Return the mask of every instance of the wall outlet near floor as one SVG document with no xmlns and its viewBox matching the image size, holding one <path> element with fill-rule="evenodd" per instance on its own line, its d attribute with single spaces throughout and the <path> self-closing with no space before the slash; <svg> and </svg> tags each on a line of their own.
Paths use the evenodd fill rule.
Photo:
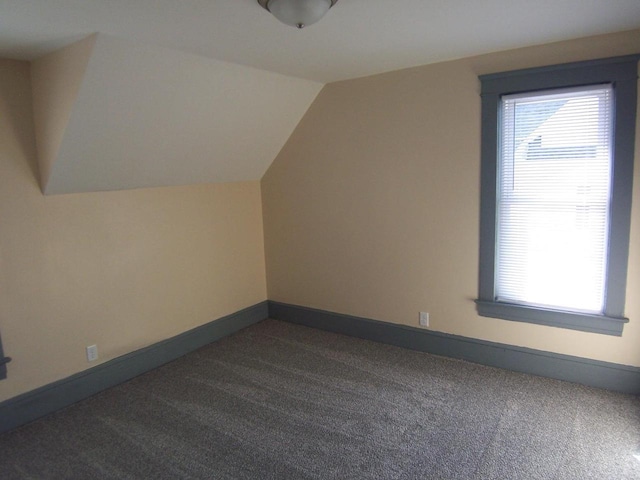
<svg viewBox="0 0 640 480">
<path fill-rule="evenodd" d="M 429 327 L 429 313 L 427 312 L 420 312 L 419 315 L 419 322 L 420 326 Z"/>
<path fill-rule="evenodd" d="M 90 345 L 92 346 L 87 346 L 86 349 L 87 361 L 92 362 L 98 359 L 98 350 L 97 345 Z"/>
</svg>

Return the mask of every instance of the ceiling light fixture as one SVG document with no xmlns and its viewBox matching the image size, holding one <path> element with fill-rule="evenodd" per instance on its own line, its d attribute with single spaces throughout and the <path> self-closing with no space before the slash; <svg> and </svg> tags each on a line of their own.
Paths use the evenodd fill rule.
<svg viewBox="0 0 640 480">
<path fill-rule="evenodd" d="M 271 13 L 279 20 L 287 25 L 294 26 L 300 29 L 317 22 L 323 17 L 332 6 L 336 4 L 338 0 L 257 0 L 260 5 Z"/>
</svg>

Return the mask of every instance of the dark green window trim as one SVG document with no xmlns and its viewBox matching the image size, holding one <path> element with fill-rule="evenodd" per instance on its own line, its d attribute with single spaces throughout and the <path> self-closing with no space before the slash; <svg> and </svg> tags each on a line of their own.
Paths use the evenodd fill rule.
<svg viewBox="0 0 640 480">
<path fill-rule="evenodd" d="M 634 55 L 514 71 L 480 76 L 482 103 L 481 192 L 479 274 L 479 295 L 476 301 L 478 315 L 612 335 L 622 335 L 623 327 L 628 321 L 624 314 L 631 212 L 633 170 L 635 141 L 638 67 L 639 55 Z M 614 151 L 605 306 L 603 315 L 597 315 L 533 307 L 496 301 L 494 290 L 496 229 L 496 204 L 499 109 L 502 95 L 558 88 L 573 87 L 606 83 L 614 86 Z"/>
</svg>

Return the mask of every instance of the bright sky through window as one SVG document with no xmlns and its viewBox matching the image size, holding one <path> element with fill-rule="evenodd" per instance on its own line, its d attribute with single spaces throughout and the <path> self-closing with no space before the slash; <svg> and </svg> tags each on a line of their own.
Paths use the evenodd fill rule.
<svg viewBox="0 0 640 480">
<path fill-rule="evenodd" d="M 603 85 L 508 96 L 502 97 L 497 202 L 496 296 L 497 301 L 587 312 L 601 313 L 604 308 L 612 154 L 612 93 L 610 85 Z"/>
</svg>

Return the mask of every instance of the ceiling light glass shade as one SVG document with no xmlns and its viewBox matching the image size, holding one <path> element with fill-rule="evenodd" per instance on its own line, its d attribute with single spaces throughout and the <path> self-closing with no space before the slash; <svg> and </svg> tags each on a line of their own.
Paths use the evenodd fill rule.
<svg viewBox="0 0 640 480">
<path fill-rule="evenodd" d="M 338 0 L 257 0 L 260 4 L 274 15 L 280 21 L 288 25 L 300 28 L 313 24 L 320 20 Z"/>
</svg>

